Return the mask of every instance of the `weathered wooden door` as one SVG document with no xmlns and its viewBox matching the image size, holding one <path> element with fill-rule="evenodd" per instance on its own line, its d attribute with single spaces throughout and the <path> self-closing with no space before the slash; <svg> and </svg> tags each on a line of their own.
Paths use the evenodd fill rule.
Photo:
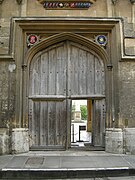
<svg viewBox="0 0 135 180">
<path fill-rule="evenodd" d="M 66 81 L 67 71 L 67 49 L 66 44 L 67 43 L 63 42 L 46 49 L 44 51 L 40 52 L 35 56 L 31 62 L 30 67 L 30 78 L 29 83 L 30 81 L 29 92 L 29 126 L 31 138 L 31 149 L 37 148 L 46 149 L 58 149 L 65 148 L 66 142 L 66 126 L 67 120 L 66 122 L 67 117 L 66 104 L 66 85 L 67 79 Z"/>
<path fill-rule="evenodd" d="M 105 124 L 106 108 L 105 99 L 101 99 L 99 100 L 94 100 L 93 103 L 93 111 L 92 115 L 93 113 L 92 133 L 93 134 L 92 138 L 92 142 L 94 146 L 100 146 L 104 147 L 105 145 Z"/>
<path fill-rule="evenodd" d="M 72 99 L 80 99 L 94 97 L 100 97 L 100 98 L 105 96 L 105 87 L 104 66 L 103 61 L 93 52 L 84 46 L 78 44 L 70 41 L 66 41 L 54 45 L 36 54 L 32 60 L 30 65 L 29 82 L 29 126 L 31 137 L 31 148 L 53 149 L 54 148 L 65 148 L 69 142 L 70 122 L 69 123 L 70 118 L 69 118 L 71 110 L 69 104 Z M 99 137 L 104 129 L 98 129 L 100 132 Z M 98 117 L 100 123 L 102 116 Z M 98 106 L 95 107 L 99 108 Z"/>
<path fill-rule="evenodd" d="M 93 99 L 94 104 L 93 105 L 92 130 L 92 142 L 94 146 L 104 146 L 105 122 L 105 114 L 106 110 L 105 101 L 105 70 L 104 66 L 103 61 L 100 57 L 89 49 L 79 44 L 73 42 L 69 42 L 68 45 L 69 49 L 68 68 L 68 96 L 72 99 Z"/>
<path fill-rule="evenodd" d="M 59 100 L 52 100 L 38 99 L 38 100 L 33 98 L 33 100 L 30 100 L 29 104 L 31 112 L 31 116 L 29 119 L 30 131 L 31 133 L 32 147 L 30 148 L 35 149 L 61 149 L 65 148 L 66 138 L 66 100 L 61 101 Z"/>
<path fill-rule="evenodd" d="M 96 54 L 89 49 L 84 46 L 81 45 L 73 42 L 69 42 L 68 45 L 69 49 L 68 66 L 68 96 L 70 96 L 72 98 L 85 98 L 96 97 L 100 97 L 100 98 L 105 96 L 105 78 L 104 65 L 102 59 Z"/>
</svg>

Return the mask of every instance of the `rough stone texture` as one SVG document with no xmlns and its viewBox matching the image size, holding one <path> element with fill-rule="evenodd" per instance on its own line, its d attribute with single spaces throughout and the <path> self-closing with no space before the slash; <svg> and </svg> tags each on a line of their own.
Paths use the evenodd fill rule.
<svg viewBox="0 0 135 180">
<path fill-rule="evenodd" d="M 0 53 L 3 54 L 8 54 L 8 53 L 9 47 L 8 49 L 9 43 L 9 37 L 0 37 Z"/>
<path fill-rule="evenodd" d="M 20 7 L 17 3 L 16 0 L 4 0 L 1 6 L 2 6 L 1 11 L 1 17 L 4 18 L 9 18 L 14 16 L 18 16 L 19 15 Z"/>
<path fill-rule="evenodd" d="M 14 119 L 15 99 L 15 75 L 14 71 L 12 72 L 9 71 L 9 67 L 11 63 L 1 62 L 0 65 L 0 127 L 9 127 L 10 123 L 10 121 Z"/>
<path fill-rule="evenodd" d="M 0 155 L 4 154 L 8 154 L 9 152 L 9 132 L 7 128 L 0 128 Z"/>
<path fill-rule="evenodd" d="M 130 127 L 130 128 L 135 126 L 135 101 L 134 97 L 135 97 L 134 93 L 135 85 L 135 63 L 133 62 L 121 62 L 120 65 L 120 72 L 119 76 L 120 80 L 119 88 L 120 106 L 120 126 L 125 127 L 125 125 L 124 123 L 126 119 L 128 122 L 128 127 Z"/>
<path fill-rule="evenodd" d="M 126 19 L 124 22 L 124 36 L 127 37 L 135 37 L 135 35 L 134 24 L 132 23 L 128 23 Z"/>
<path fill-rule="evenodd" d="M 119 128 L 115 129 L 111 128 L 107 128 L 109 129 L 106 129 L 106 136 L 105 138 L 106 144 L 105 148 L 106 146 L 106 152 L 122 154 L 122 153 L 129 154 L 135 154 L 135 128 L 124 128 L 123 130 Z"/>
<path fill-rule="evenodd" d="M 9 50 L 9 45 L 10 31 L 10 19 L 8 18 L 9 19 L 5 18 L 1 18 L 0 21 L 0 54 L 8 54 Z"/>
<path fill-rule="evenodd" d="M 125 153 L 134 154 L 135 154 L 135 128 L 125 128 L 123 133 L 124 137 L 124 142 L 125 150 L 124 148 Z"/>
<path fill-rule="evenodd" d="M 123 153 L 123 134 L 122 129 L 118 128 L 112 129 L 114 128 L 109 128 L 111 129 L 106 129 L 106 133 L 105 140 L 106 141 L 105 144 L 105 148 L 106 152 L 116 153 L 121 154 Z"/>
<path fill-rule="evenodd" d="M 12 132 L 12 138 L 11 142 L 12 146 L 12 153 L 15 154 L 27 152 L 29 151 L 29 138 L 28 129 L 22 128 L 15 128 L 17 129 L 13 129 Z"/>
</svg>

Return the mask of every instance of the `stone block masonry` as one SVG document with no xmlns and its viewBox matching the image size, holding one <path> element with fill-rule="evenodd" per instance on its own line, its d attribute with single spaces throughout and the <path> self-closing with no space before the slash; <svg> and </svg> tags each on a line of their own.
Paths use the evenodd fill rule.
<svg viewBox="0 0 135 180">
<path fill-rule="evenodd" d="M 110 128 L 106 129 L 106 135 L 105 140 L 106 146 L 105 151 L 107 152 L 121 154 L 125 153 L 126 154 L 135 154 L 135 143 L 134 145 L 135 139 L 135 128 L 126 128 L 122 129 L 118 128 Z"/>
<path fill-rule="evenodd" d="M 27 152 L 29 151 L 29 142 L 28 129 L 22 128 L 15 128 L 17 129 L 13 129 L 12 132 L 12 137 L 11 141 L 12 147 L 12 154 L 15 154 Z"/>
<path fill-rule="evenodd" d="M 0 155 L 4 154 L 8 154 L 9 152 L 9 132 L 7 128 L 0 128 Z"/>
</svg>

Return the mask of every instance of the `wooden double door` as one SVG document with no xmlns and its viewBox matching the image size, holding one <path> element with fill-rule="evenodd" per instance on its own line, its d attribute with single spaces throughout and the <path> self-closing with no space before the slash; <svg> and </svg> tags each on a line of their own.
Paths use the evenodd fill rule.
<svg viewBox="0 0 135 180">
<path fill-rule="evenodd" d="M 31 140 L 31 149 L 67 149 L 70 145 L 70 139 L 71 103 L 72 99 L 85 99 L 94 98 L 93 114 L 94 140 L 94 145 L 102 146 L 103 142 L 103 135 L 105 127 L 105 114 L 104 116 L 105 108 L 105 78 L 104 65 L 102 60 L 97 54 L 86 47 L 80 44 L 69 41 L 63 41 L 63 42 L 53 45 L 36 54 L 31 61 L 29 71 L 29 128 Z"/>
</svg>

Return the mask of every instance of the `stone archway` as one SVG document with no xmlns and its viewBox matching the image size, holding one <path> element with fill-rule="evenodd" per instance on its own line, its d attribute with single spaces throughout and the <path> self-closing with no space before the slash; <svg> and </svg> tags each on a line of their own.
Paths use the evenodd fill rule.
<svg viewBox="0 0 135 180">
<path fill-rule="evenodd" d="M 78 35 L 70 33 L 62 33 L 49 38 L 45 43 L 41 42 L 30 50 L 27 57 L 29 69 L 29 75 L 30 73 L 28 84 L 27 84 L 29 88 L 27 96 L 29 97 L 28 103 L 29 105 L 29 128 L 31 136 L 32 142 L 32 148 L 40 149 L 55 149 L 66 148 L 69 146 L 70 116 L 69 109 L 70 111 L 70 103 L 71 99 L 76 98 L 92 98 L 100 100 L 95 103 L 95 114 L 97 114 L 95 120 L 96 127 L 95 132 L 95 145 L 102 145 L 103 139 L 103 134 L 105 131 L 105 117 L 103 117 L 102 106 L 104 106 L 105 92 L 105 73 L 106 69 L 105 64 L 107 57 L 103 50 L 96 44 L 89 40 Z"/>
</svg>

